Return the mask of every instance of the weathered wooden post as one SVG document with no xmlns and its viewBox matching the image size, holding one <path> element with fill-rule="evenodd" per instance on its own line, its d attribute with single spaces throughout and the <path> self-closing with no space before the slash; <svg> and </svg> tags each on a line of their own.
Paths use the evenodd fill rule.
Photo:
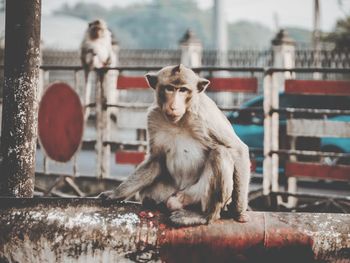
<svg viewBox="0 0 350 263">
<path fill-rule="evenodd" d="M 179 42 L 181 51 L 181 63 L 188 67 L 200 67 L 202 64 L 202 53 L 203 49 L 201 41 L 195 36 L 194 32 L 189 29 L 188 29 L 184 35 Z"/>
<path fill-rule="evenodd" d="M 2 169 L 0 178 L 1 186 L 1 194 L 6 195 L 20 197 L 32 197 L 34 188 L 35 157 L 37 137 L 37 89 L 39 76 L 40 54 L 40 34 L 41 4 L 41 0 L 12 0 L 6 2 L 5 56 L 4 75 L 3 108 L 1 144 L 2 164 Z"/>
</svg>

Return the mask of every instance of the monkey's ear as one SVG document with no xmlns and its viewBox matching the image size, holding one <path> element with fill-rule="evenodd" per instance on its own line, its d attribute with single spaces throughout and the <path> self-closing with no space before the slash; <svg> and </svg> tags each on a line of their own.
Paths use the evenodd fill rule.
<svg viewBox="0 0 350 263">
<path fill-rule="evenodd" d="M 156 86 L 158 82 L 158 77 L 156 73 L 147 73 L 145 76 L 146 79 L 148 83 L 149 87 L 154 88 L 152 89 L 156 89 Z"/>
<path fill-rule="evenodd" d="M 210 82 L 210 81 L 204 78 L 199 78 L 198 82 L 197 87 L 199 93 L 203 91 L 209 86 Z"/>
</svg>

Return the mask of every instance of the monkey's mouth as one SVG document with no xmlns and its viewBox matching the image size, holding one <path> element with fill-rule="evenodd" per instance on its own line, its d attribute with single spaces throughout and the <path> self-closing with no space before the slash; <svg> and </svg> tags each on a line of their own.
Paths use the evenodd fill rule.
<svg viewBox="0 0 350 263">
<path fill-rule="evenodd" d="M 178 115 L 168 114 L 166 112 L 165 116 L 166 114 L 166 117 L 170 122 L 175 123 L 179 121 L 181 119 L 182 115 Z"/>
</svg>

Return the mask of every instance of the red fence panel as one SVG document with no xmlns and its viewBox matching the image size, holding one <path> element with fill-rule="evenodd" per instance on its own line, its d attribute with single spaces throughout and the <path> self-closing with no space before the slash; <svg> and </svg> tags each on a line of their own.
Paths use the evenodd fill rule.
<svg viewBox="0 0 350 263">
<path fill-rule="evenodd" d="M 209 86 L 208 91 L 218 92 L 222 91 L 237 92 L 252 93 L 256 93 L 258 88 L 258 82 L 257 78 L 209 78 L 210 82 L 211 82 Z"/>
<path fill-rule="evenodd" d="M 137 165 L 142 162 L 145 158 L 145 152 L 136 151 L 132 151 L 120 150 L 121 151 L 116 151 L 115 158 L 116 163 L 119 164 L 126 164 Z"/>
<path fill-rule="evenodd" d="M 350 81 L 323 80 L 285 80 L 285 93 L 295 94 L 316 95 L 341 95 L 350 96 Z"/>
<path fill-rule="evenodd" d="M 147 82 L 144 76 L 119 76 L 117 82 L 117 88 L 120 89 L 148 89 L 149 87 Z"/>
<path fill-rule="evenodd" d="M 211 83 L 208 89 L 208 91 L 218 92 L 223 91 L 235 92 L 256 93 L 258 88 L 258 82 L 257 78 L 209 78 Z M 149 89 L 148 84 L 143 76 L 118 76 L 117 89 Z"/>
<path fill-rule="evenodd" d="M 322 179 L 341 180 L 350 181 L 350 166 L 342 165 L 331 166 L 322 164 L 315 163 L 297 162 L 286 162 L 286 177 L 301 177 L 318 178 Z"/>
</svg>

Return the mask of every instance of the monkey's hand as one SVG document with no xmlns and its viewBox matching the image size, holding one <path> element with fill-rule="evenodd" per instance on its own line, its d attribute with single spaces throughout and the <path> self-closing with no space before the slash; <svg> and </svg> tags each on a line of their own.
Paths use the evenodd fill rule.
<svg viewBox="0 0 350 263">
<path fill-rule="evenodd" d="M 190 226 L 197 225 L 208 224 L 208 219 L 201 214 L 200 214 L 196 212 L 183 209 L 181 209 L 172 212 L 169 218 L 172 224 L 176 226 Z"/>
</svg>

